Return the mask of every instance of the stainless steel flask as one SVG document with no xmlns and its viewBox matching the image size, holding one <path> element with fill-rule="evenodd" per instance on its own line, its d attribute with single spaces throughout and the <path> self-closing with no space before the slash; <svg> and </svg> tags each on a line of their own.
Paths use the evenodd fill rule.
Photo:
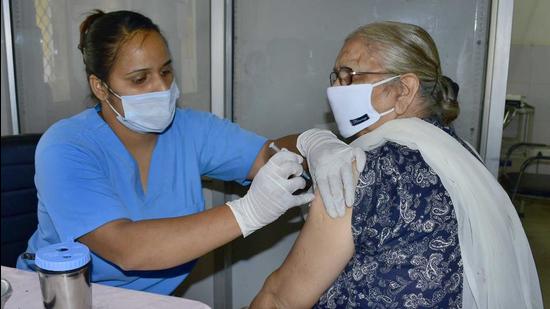
<svg viewBox="0 0 550 309">
<path fill-rule="evenodd" d="M 92 309 L 92 296 L 90 270 L 91 262 L 89 249 L 85 245 L 75 242 L 66 242 L 48 246 L 40 249 L 36 252 L 35 259 L 36 270 L 38 274 L 43 298 L 43 303 L 45 308 L 66 309 Z"/>
</svg>

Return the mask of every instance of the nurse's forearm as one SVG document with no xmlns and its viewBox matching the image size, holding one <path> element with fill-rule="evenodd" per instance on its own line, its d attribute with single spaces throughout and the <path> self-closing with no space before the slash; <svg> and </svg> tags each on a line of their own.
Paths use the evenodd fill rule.
<svg viewBox="0 0 550 309">
<path fill-rule="evenodd" d="M 241 235 L 241 231 L 231 211 L 227 205 L 222 205 L 197 214 L 181 217 L 138 221 L 134 222 L 127 220 L 119 220 L 108 223 L 80 238 L 79 241 L 87 245 L 92 251 L 115 264 L 124 270 L 157 270 L 175 267 L 199 257 L 227 243 Z"/>
</svg>

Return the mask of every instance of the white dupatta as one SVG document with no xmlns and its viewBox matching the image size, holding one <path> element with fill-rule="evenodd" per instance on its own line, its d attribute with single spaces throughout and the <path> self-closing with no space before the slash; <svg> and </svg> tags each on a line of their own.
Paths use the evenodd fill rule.
<svg viewBox="0 0 550 309">
<path fill-rule="evenodd" d="M 457 141 L 439 128 L 418 118 L 392 120 L 355 140 L 351 145 L 365 150 L 369 150 L 391 141 L 419 151 L 426 162 L 438 175 L 452 200 L 458 224 L 458 235 L 463 267 L 463 308 L 476 308 L 480 309 L 507 308 L 513 309 L 526 308 L 543 309 L 541 292 L 533 257 L 525 234 L 516 212 L 508 196 L 485 166 Z"/>
</svg>

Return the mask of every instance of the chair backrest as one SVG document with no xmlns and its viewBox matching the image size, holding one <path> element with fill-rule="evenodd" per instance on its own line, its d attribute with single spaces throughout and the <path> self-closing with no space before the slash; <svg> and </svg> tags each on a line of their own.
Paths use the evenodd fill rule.
<svg viewBox="0 0 550 309">
<path fill-rule="evenodd" d="M 34 158 L 36 147 L 41 135 L 39 134 L 24 134 L 26 135 L 4 136 L 1 137 L 1 205 L 1 265 L 15 267 L 17 256 L 26 250 L 28 240 L 37 228 L 37 195 L 34 183 L 34 175 L 35 171 L 34 162 Z"/>
</svg>

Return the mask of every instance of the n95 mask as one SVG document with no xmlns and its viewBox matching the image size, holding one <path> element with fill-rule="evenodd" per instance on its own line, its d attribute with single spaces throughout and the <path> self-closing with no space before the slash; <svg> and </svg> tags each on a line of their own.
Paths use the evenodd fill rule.
<svg viewBox="0 0 550 309">
<path fill-rule="evenodd" d="M 372 125 L 378 121 L 383 116 L 393 111 L 394 108 L 382 113 L 377 112 L 372 103 L 372 92 L 374 87 L 388 82 L 400 76 L 398 75 L 380 81 L 372 84 L 353 84 L 345 86 L 334 86 L 327 88 L 327 96 L 341 136 L 347 138 Z"/>
<path fill-rule="evenodd" d="M 116 115 L 118 121 L 132 131 L 143 134 L 148 133 L 161 133 L 172 123 L 175 113 L 176 105 L 176 101 L 179 97 L 180 92 L 174 80 L 169 90 L 155 92 L 151 92 L 142 94 L 121 96 L 115 93 L 108 87 L 109 91 L 121 100 L 124 112 L 124 116 L 115 110 L 111 103 L 107 101 L 108 105 Z"/>
</svg>

